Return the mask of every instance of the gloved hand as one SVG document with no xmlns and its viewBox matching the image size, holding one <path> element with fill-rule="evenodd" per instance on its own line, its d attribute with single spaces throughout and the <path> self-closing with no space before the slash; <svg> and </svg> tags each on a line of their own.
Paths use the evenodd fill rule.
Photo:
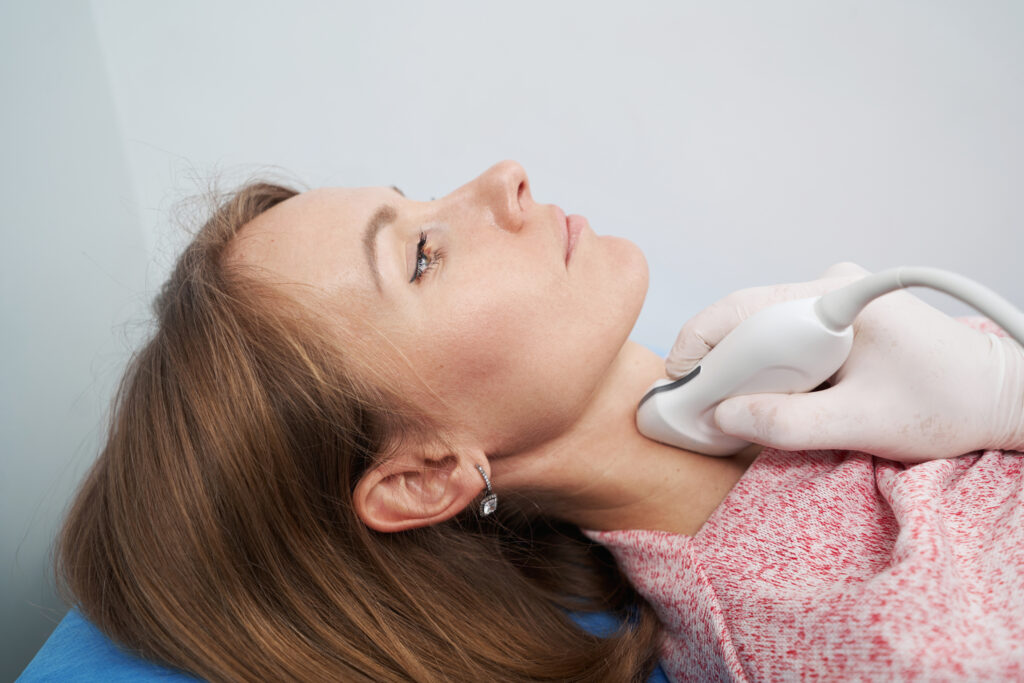
<svg viewBox="0 0 1024 683">
<path fill-rule="evenodd" d="M 1024 450 L 1024 350 L 1012 340 L 966 326 L 903 290 L 874 299 L 855 319 L 853 347 L 845 364 L 828 380 L 829 388 L 804 394 L 763 394 L 733 397 L 722 402 L 715 411 L 715 420 L 724 432 L 744 439 L 785 450 L 837 448 L 863 451 L 894 460 L 909 462 L 952 457 L 984 448 Z M 665 363 L 671 379 L 687 374 L 736 325 L 762 308 L 780 302 L 819 295 L 864 277 L 869 272 L 853 263 L 840 263 L 828 269 L 818 281 L 753 288 L 736 291 L 698 314 L 684 325 Z"/>
</svg>

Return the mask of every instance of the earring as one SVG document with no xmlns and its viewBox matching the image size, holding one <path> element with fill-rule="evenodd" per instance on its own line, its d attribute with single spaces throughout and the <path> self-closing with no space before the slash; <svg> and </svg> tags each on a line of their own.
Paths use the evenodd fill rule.
<svg viewBox="0 0 1024 683">
<path fill-rule="evenodd" d="M 479 512 L 480 516 L 488 516 L 495 512 L 497 505 L 497 495 L 493 493 L 491 483 L 486 473 L 481 465 L 477 464 L 476 467 L 483 478 L 486 486 L 486 494 L 479 506 Z"/>
</svg>

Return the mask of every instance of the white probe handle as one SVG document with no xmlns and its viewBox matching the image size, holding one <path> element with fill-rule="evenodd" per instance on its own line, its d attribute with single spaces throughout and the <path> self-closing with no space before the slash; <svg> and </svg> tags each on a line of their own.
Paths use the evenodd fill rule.
<svg viewBox="0 0 1024 683">
<path fill-rule="evenodd" d="M 819 296 L 777 304 L 762 310 L 741 323 L 710 351 L 689 375 L 674 381 L 665 379 L 656 381 L 638 405 L 637 427 L 644 436 L 669 445 L 710 455 L 732 455 L 751 443 L 722 432 L 714 420 L 714 411 L 720 402 L 732 396 L 762 393 L 794 393 L 810 391 L 834 374 L 848 357 L 853 341 L 852 326 L 837 332 L 822 323 L 815 311 L 815 304 Z"/>
</svg>

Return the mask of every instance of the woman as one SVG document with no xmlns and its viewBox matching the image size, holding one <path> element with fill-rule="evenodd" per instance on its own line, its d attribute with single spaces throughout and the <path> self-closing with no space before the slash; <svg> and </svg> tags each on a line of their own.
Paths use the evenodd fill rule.
<svg viewBox="0 0 1024 683">
<path fill-rule="evenodd" d="M 646 677 L 657 656 L 661 636 L 653 610 L 633 593 L 604 552 L 576 530 L 648 529 L 678 535 L 697 535 L 759 453 L 757 445 L 732 458 L 711 458 L 648 442 L 634 429 L 636 403 L 654 379 L 666 376 L 663 360 L 627 339 L 647 289 L 646 263 L 636 247 L 623 239 L 596 235 L 582 219 L 534 201 L 523 168 L 506 161 L 439 201 L 420 203 L 385 188 L 323 189 L 299 194 L 279 186 L 253 183 L 225 202 L 185 251 L 156 302 L 157 330 L 126 372 L 106 447 L 79 494 L 63 533 L 59 558 L 68 589 L 85 614 L 111 636 L 144 654 L 212 680 L 631 680 Z M 628 622 L 613 638 L 599 640 L 576 627 L 566 612 L 611 608 Z M 502 500 L 490 517 L 476 503 L 492 481 Z"/>
</svg>

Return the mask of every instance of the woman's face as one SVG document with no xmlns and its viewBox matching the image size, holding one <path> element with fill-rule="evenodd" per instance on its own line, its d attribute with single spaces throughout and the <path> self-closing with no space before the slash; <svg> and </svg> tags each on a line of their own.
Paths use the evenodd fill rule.
<svg viewBox="0 0 1024 683">
<path fill-rule="evenodd" d="M 392 188 L 324 188 L 306 192 L 276 206 L 242 228 L 231 257 L 270 270 L 276 278 L 321 290 L 339 324 L 339 339 L 378 380 L 382 378 L 458 436 L 495 458 L 524 451 L 560 434 L 578 417 L 627 338 L 639 313 L 647 286 L 647 266 L 640 249 L 625 239 L 595 234 L 581 215 L 567 219 L 558 206 L 534 202 L 524 168 L 506 160 L 445 197 L 428 203 L 408 199 Z M 578 227 L 570 256 L 566 259 L 570 235 Z"/>
</svg>

